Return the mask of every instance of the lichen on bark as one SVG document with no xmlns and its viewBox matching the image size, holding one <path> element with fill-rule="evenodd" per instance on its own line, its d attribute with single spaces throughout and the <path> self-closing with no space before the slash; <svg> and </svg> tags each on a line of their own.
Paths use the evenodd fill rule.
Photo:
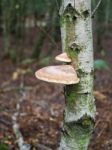
<svg viewBox="0 0 112 150">
<path fill-rule="evenodd" d="M 93 45 L 92 36 L 91 15 L 91 0 L 62 0 L 62 5 L 60 10 L 61 26 L 62 47 L 63 51 L 66 51 L 69 56 L 72 60 L 71 64 L 77 72 L 78 76 L 80 80 L 79 84 L 66 86 L 65 90 L 65 94 L 66 104 L 64 115 L 65 116 L 64 120 L 63 131 L 61 135 L 61 140 L 59 150 L 87 150 L 88 145 L 91 135 L 91 133 L 93 130 L 95 114 L 95 108 L 93 92 L 93 73 L 94 69 L 93 64 Z"/>
</svg>

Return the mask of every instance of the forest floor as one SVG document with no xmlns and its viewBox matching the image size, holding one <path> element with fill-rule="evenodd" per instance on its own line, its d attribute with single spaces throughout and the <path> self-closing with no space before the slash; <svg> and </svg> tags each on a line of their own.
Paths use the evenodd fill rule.
<svg viewBox="0 0 112 150">
<path fill-rule="evenodd" d="M 32 146 L 31 150 L 56 150 L 58 143 L 59 139 L 60 127 L 62 121 L 63 115 L 64 105 L 63 86 L 55 84 L 48 83 L 41 81 L 37 80 L 34 75 L 36 70 L 42 67 L 42 65 L 39 65 L 37 61 L 30 64 L 26 64 L 16 65 L 8 59 L 4 59 L 0 64 L 0 150 L 18 150 L 17 140 L 14 133 L 13 129 L 14 119 L 13 119 L 15 114 L 18 110 L 17 121 L 18 125 L 19 123 L 19 128 L 24 138 L 24 140 Z M 96 70 L 95 73 L 94 96 L 95 95 L 97 111 L 96 116 L 96 121 L 92 139 L 88 150 L 112 150 L 112 73 L 111 69 L 112 59 L 112 40 L 107 43 L 109 47 L 106 51 L 106 55 L 105 58 L 108 62 L 110 70 Z M 21 107 L 17 109 L 17 103 Z M 96 54 L 95 58 L 97 58 L 99 54 Z M 52 60 L 52 64 L 56 64 Z"/>
</svg>

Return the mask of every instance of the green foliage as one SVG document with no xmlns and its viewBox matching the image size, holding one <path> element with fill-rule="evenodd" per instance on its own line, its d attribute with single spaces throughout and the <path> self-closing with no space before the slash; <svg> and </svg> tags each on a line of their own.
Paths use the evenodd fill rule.
<svg viewBox="0 0 112 150">
<path fill-rule="evenodd" d="M 101 59 L 97 59 L 99 60 L 95 60 L 94 64 L 94 68 L 98 70 L 107 69 L 109 69 L 109 67 L 106 61 L 105 61 Z"/>
<path fill-rule="evenodd" d="M 47 0 L 31 0 L 27 1 L 26 5 L 27 3 L 27 14 L 30 15 L 34 13 L 38 13 L 36 14 L 41 15 L 45 14 L 47 7 L 48 9 Z"/>
<path fill-rule="evenodd" d="M 8 146 L 5 144 L 0 143 L 0 150 L 8 150 Z"/>
<path fill-rule="evenodd" d="M 29 65 L 33 63 L 34 61 L 34 59 L 29 58 L 24 60 L 20 63 L 24 65 Z"/>
<path fill-rule="evenodd" d="M 12 50 L 10 50 L 9 55 L 9 57 L 12 61 L 13 62 L 15 63 L 17 60 L 17 56 L 16 51 Z"/>
<path fill-rule="evenodd" d="M 50 62 L 52 58 L 49 56 L 46 57 L 41 59 L 40 58 L 39 64 L 42 65 L 49 65 Z"/>
</svg>

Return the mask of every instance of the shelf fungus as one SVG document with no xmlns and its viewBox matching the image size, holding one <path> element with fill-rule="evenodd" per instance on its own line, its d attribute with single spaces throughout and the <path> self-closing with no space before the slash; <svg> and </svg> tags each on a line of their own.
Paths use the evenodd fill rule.
<svg viewBox="0 0 112 150">
<path fill-rule="evenodd" d="M 66 52 L 65 52 L 61 54 L 56 56 L 55 59 L 59 61 L 65 62 L 69 62 L 67 63 L 71 62 L 71 58 L 69 58 Z"/>
<path fill-rule="evenodd" d="M 78 79 L 77 74 L 74 68 L 70 65 L 59 65 L 57 66 L 51 66 L 45 67 L 37 71 L 35 74 L 38 79 L 49 82 L 55 83 L 68 85 L 72 84 L 76 84 L 79 83 L 79 77 Z"/>
</svg>

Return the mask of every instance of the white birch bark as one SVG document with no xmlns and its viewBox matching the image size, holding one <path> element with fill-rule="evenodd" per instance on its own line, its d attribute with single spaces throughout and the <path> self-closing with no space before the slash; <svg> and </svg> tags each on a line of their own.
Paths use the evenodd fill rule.
<svg viewBox="0 0 112 150">
<path fill-rule="evenodd" d="M 80 83 L 76 85 L 68 86 L 66 86 L 65 95 L 66 100 L 65 117 L 64 130 L 61 137 L 61 141 L 60 145 L 59 150 L 87 150 L 88 145 L 90 138 L 90 134 L 93 128 L 95 112 L 95 109 L 93 93 L 93 73 L 94 69 L 93 64 L 93 46 L 92 31 L 91 10 L 91 0 L 62 0 L 62 5 L 60 10 L 61 22 L 62 47 L 63 51 L 66 51 L 68 54 L 72 59 L 72 64 L 77 71 L 77 73 L 80 79 Z"/>
</svg>

